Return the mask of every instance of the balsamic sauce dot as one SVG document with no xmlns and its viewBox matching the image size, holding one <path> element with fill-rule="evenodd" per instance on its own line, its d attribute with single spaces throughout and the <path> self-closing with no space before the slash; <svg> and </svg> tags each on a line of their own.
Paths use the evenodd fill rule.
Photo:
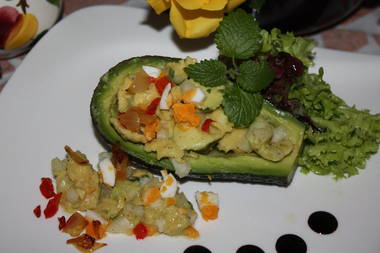
<svg viewBox="0 0 380 253">
<path fill-rule="evenodd" d="M 243 245 L 245 246 L 241 246 L 236 252 L 237 253 L 264 253 L 264 252 L 260 247 L 253 245 Z"/>
<path fill-rule="evenodd" d="M 194 245 L 192 246 L 191 246 L 186 249 L 185 249 L 184 253 L 211 253 L 211 251 L 205 247 L 200 245 Z"/>
<path fill-rule="evenodd" d="M 308 223 L 309 227 L 315 232 L 321 234 L 330 234 L 337 230 L 338 225 L 338 222 L 334 215 L 330 213 L 323 211 L 318 211 L 313 213 L 309 216 Z"/>
<path fill-rule="evenodd" d="M 292 234 L 285 234 L 278 238 L 275 246 L 278 253 L 306 253 L 307 249 L 307 246 L 304 240 L 300 237 L 296 235 Z"/>
</svg>

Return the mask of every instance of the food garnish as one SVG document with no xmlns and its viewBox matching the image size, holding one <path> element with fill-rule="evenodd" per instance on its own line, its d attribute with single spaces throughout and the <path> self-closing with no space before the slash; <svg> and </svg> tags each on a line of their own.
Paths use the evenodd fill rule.
<svg viewBox="0 0 380 253">
<path fill-rule="evenodd" d="M 40 191 L 43 196 L 48 199 L 54 196 L 55 194 L 53 183 L 51 178 L 41 178 Z"/>
<path fill-rule="evenodd" d="M 41 215 L 41 206 L 39 205 L 37 206 L 33 209 L 34 216 L 35 215 L 38 219 Z"/>
<path fill-rule="evenodd" d="M 56 194 L 51 198 L 50 198 L 46 207 L 44 210 L 44 214 L 45 218 L 50 218 L 54 216 L 58 211 L 59 207 L 59 203 L 61 198 L 61 195 L 63 194 L 60 193 Z"/>
</svg>

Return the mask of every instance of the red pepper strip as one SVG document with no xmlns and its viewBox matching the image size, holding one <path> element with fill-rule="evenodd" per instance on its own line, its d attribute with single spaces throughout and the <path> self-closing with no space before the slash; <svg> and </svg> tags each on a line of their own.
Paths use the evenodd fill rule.
<svg viewBox="0 0 380 253">
<path fill-rule="evenodd" d="M 146 113 L 150 115 L 154 115 L 156 111 L 158 105 L 160 101 L 160 98 L 155 98 L 150 104 L 147 108 Z"/>
<path fill-rule="evenodd" d="M 59 230 L 62 230 L 66 225 L 66 220 L 65 216 L 60 216 L 62 217 L 58 217 L 59 225 Z"/>
<path fill-rule="evenodd" d="M 146 226 L 142 223 L 141 222 L 137 224 L 133 229 L 133 233 L 135 236 L 137 240 L 144 239 L 148 234 L 148 230 Z"/>
<path fill-rule="evenodd" d="M 51 178 L 41 178 L 41 183 L 39 187 L 40 189 L 41 194 L 46 198 L 48 199 L 54 196 L 55 196 L 54 187 Z"/>
<path fill-rule="evenodd" d="M 164 89 L 169 82 L 173 88 L 174 85 L 168 77 L 164 76 L 162 77 L 160 77 L 155 80 L 154 83 L 159 94 L 162 95 Z"/>
<path fill-rule="evenodd" d="M 41 215 L 41 206 L 39 205 L 35 207 L 33 211 L 33 212 L 38 219 Z"/>
<path fill-rule="evenodd" d="M 148 79 L 149 83 L 156 83 L 154 82 L 158 79 L 157 78 L 150 76 L 148 76 Z"/>
<path fill-rule="evenodd" d="M 47 205 L 44 211 L 45 218 L 50 218 L 54 216 L 57 212 L 59 207 L 59 204 L 62 193 L 59 193 L 54 196 L 54 197 L 49 200 Z"/>
<path fill-rule="evenodd" d="M 213 121 L 212 119 L 206 119 L 203 123 L 201 127 L 201 130 L 205 132 L 208 132 L 209 130 L 209 128 L 211 124 Z"/>
</svg>

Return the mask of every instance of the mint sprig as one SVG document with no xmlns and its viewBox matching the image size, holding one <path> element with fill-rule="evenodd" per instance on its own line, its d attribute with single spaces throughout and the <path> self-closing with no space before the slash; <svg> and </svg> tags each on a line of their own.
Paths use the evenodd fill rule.
<svg viewBox="0 0 380 253">
<path fill-rule="evenodd" d="M 257 92 L 265 88 L 273 81 L 274 77 L 274 73 L 272 69 L 268 65 L 265 61 L 254 61 L 250 60 L 244 62 L 239 66 L 238 71 L 238 75 L 236 81 L 239 87 L 243 89 L 248 92 Z"/>
<path fill-rule="evenodd" d="M 219 27 L 215 36 L 215 42 L 219 50 L 221 55 L 237 59 L 247 59 L 253 56 L 258 52 L 259 52 L 262 46 L 262 37 L 260 33 L 260 29 L 258 24 L 254 18 L 241 9 L 237 9 L 226 16 Z"/>
<path fill-rule="evenodd" d="M 188 65 L 184 70 L 190 78 L 204 86 L 209 87 L 224 85 L 228 86 L 223 91 L 223 99 L 222 106 L 225 114 L 229 121 L 233 123 L 235 127 L 245 127 L 250 125 L 260 113 L 263 102 L 263 98 L 259 92 L 270 84 L 274 78 L 274 74 L 272 70 L 268 65 L 265 57 L 261 57 L 258 53 L 262 51 L 262 40 L 261 29 L 253 16 L 248 14 L 241 9 L 237 9 L 226 16 L 219 27 L 215 36 L 215 41 L 220 54 L 227 61 L 224 63 L 216 59 L 204 60 L 198 63 Z M 255 61 L 251 60 L 254 56 Z"/>
<path fill-rule="evenodd" d="M 217 60 L 211 59 L 209 60 L 202 60 L 201 62 L 189 65 L 184 70 L 190 78 L 206 87 L 213 87 L 227 84 L 227 79 L 226 75 L 227 71 L 227 67 L 221 62 Z"/>
<path fill-rule="evenodd" d="M 244 127 L 250 125 L 259 114 L 263 103 L 263 97 L 258 93 L 249 93 L 242 90 L 237 87 L 229 87 L 223 90 L 223 104 L 224 111 L 229 121 L 233 123 L 235 127 Z"/>
</svg>

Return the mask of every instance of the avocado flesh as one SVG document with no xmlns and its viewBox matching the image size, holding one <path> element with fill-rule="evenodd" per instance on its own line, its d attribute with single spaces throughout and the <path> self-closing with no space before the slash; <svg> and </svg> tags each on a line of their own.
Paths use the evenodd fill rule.
<svg viewBox="0 0 380 253">
<path fill-rule="evenodd" d="M 213 152 L 206 155 L 193 152 L 189 152 L 184 157 L 186 161 L 190 163 L 192 169 L 187 179 L 208 180 L 237 181 L 251 183 L 273 184 L 281 186 L 287 186 L 291 181 L 297 166 L 297 157 L 302 145 L 304 129 L 304 125 L 294 118 L 288 113 L 278 110 L 268 103 L 264 103 L 263 108 L 261 113 L 272 120 L 286 126 L 294 140 L 294 148 L 291 153 L 279 162 L 274 162 L 261 158 L 254 154 L 225 154 L 221 152 Z M 118 64 L 101 77 L 98 85 L 95 90 L 92 98 L 90 107 L 92 119 L 95 127 L 108 143 L 113 144 L 117 144 L 133 158 L 132 161 L 137 166 L 154 170 L 160 170 L 164 168 L 173 171 L 174 169 L 169 159 L 165 159 L 157 160 L 155 153 L 144 151 L 144 145 L 127 141 L 120 136 L 111 124 L 109 120 L 113 115 L 117 114 L 116 100 L 115 99 L 119 88 L 126 76 L 132 75 L 144 65 L 153 66 L 163 68 L 167 63 L 178 61 L 181 59 L 158 56 L 144 56 L 129 59 Z"/>
</svg>

